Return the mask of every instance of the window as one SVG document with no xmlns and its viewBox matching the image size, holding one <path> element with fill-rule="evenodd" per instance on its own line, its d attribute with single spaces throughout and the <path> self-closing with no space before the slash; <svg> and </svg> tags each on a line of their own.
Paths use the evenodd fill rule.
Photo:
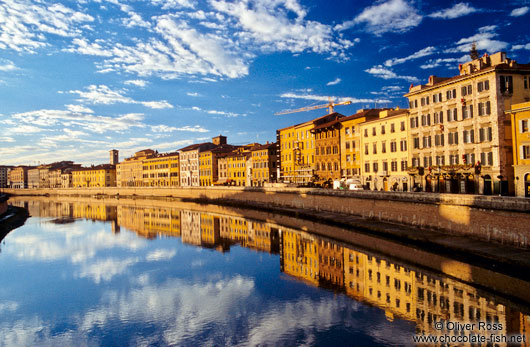
<svg viewBox="0 0 530 347">
<path fill-rule="evenodd" d="M 407 141 L 405 140 L 401 140 L 400 143 L 400 147 L 401 151 L 406 151 L 407 149 Z"/>
<path fill-rule="evenodd" d="M 382 164 L 383 170 L 384 171 L 388 171 L 388 163 L 385 161 L 384 160 Z"/>
<path fill-rule="evenodd" d="M 420 165 L 420 161 L 419 158 L 415 157 L 417 158 L 412 158 L 412 166 L 414 167 L 418 167 Z"/>
<path fill-rule="evenodd" d="M 420 144 L 419 146 L 420 142 L 419 137 L 414 137 L 413 140 L 413 147 L 414 149 L 418 149 L 420 148 Z"/>
<path fill-rule="evenodd" d="M 390 127 L 391 134 L 392 133 L 396 132 L 395 131 L 395 125 L 393 122 Z"/>
<path fill-rule="evenodd" d="M 376 134 L 376 129 L 374 126 L 372 129 L 372 135 L 375 136 Z"/>
<path fill-rule="evenodd" d="M 402 160 L 401 163 L 401 171 L 406 171 L 407 167 L 407 162 L 406 160 Z"/>
<path fill-rule="evenodd" d="M 464 130 L 463 135 L 463 139 L 464 143 L 474 143 L 474 130 L 470 129 L 472 130 Z"/>
<path fill-rule="evenodd" d="M 397 144 L 395 140 L 394 140 L 390 142 L 390 151 L 393 152 L 397 152 Z"/>
<path fill-rule="evenodd" d="M 530 145 L 522 145 L 521 148 L 521 159 L 530 159 Z"/>
<path fill-rule="evenodd" d="M 369 153 L 369 145 L 367 144 L 365 144 L 365 155 L 368 155 Z"/>
<path fill-rule="evenodd" d="M 521 133 L 524 133 L 529 131 L 528 124 L 529 120 L 527 119 L 523 120 L 521 120 L 521 124 L 520 127 Z"/>
<path fill-rule="evenodd" d="M 350 155 L 346 155 L 346 162 L 350 162 L 351 160 L 351 156 Z"/>
<path fill-rule="evenodd" d="M 513 77 L 511 76 L 500 76 L 500 90 L 504 95 L 504 93 L 511 94 L 513 93 Z"/>
<path fill-rule="evenodd" d="M 444 134 L 436 134 L 435 137 L 435 146 L 444 146 Z"/>
<path fill-rule="evenodd" d="M 468 105 L 470 106 L 462 106 L 462 117 L 463 121 L 465 119 L 472 118 L 473 116 L 473 109 L 472 105 Z"/>
<path fill-rule="evenodd" d="M 373 154 L 377 154 L 377 143 L 373 143 Z"/>
<path fill-rule="evenodd" d="M 492 127 L 488 127 L 486 128 L 480 128 L 479 131 L 479 142 L 487 142 L 492 141 Z"/>
<path fill-rule="evenodd" d="M 475 162 L 475 154 L 473 153 L 467 153 L 462 156 L 464 164 L 474 164 Z"/>
<path fill-rule="evenodd" d="M 373 168 L 373 172 L 376 173 L 378 172 L 378 163 L 376 162 L 374 162 L 372 166 Z"/>
<path fill-rule="evenodd" d="M 455 132 L 449 132 L 448 135 L 448 141 L 449 145 L 458 144 L 458 134 L 455 130 Z"/>
<path fill-rule="evenodd" d="M 447 121 L 449 122 L 453 121 L 457 121 L 457 117 L 458 117 L 457 113 L 457 109 L 455 108 L 453 109 L 448 109 L 447 112 Z"/>
<path fill-rule="evenodd" d="M 382 142 L 382 153 L 386 153 L 386 142 Z"/>
<path fill-rule="evenodd" d="M 481 92 L 485 90 L 489 90 L 489 80 L 485 80 L 485 81 L 478 82 L 477 87 L 478 92 Z"/>
<path fill-rule="evenodd" d="M 381 127 L 381 134 L 385 134 L 385 127 L 383 124 Z"/>
<path fill-rule="evenodd" d="M 433 157 L 427 156 L 422 159 L 424 159 L 423 163 L 424 165 L 422 166 L 427 167 L 433 166 L 432 165 L 432 158 Z"/>
<path fill-rule="evenodd" d="M 364 129 L 364 137 L 368 137 L 368 129 Z"/>
<path fill-rule="evenodd" d="M 394 172 L 398 171 L 398 165 L 396 160 L 395 160 L 391 162 L 391 171 Z"/>
<path fill-rule="evenodd" d="M 469 86 L 465 86 L 461 87 L 461 94 L 462 96 L 471 95 L 472 93 L 472 85 L 467 85 Z"/>
<path fill-rule="evenodd" d="M 491 113 L 491 106 L 490 101 L 485 101 L 487 102 L 480 102 L 478 105 L 478 112 L 479 116 L 490 115 Z"/>
<path fill-rule="evenodd" d="M 436 156 L 436 164 L 437 166 L 441 166 L 445 165 L 445 156 L 441 155 L 440 156 Z"/>
<path fill-rule="evenodd" d="M 350 142 L 348 141 L 345 142 L 345 147 L 347 150 L 350 149 Z"/>
<path fill-rule="evenodd" d="M 405 121 L 402 121 L 401 124 L 400 130 L 403 131 L 405 131 Z"/>
<path fill-rule="evenodd" d="M 480 156 L 481 156 L 481 160 L 480 160 L 482 165 L 486 165 L 491 166 L 493 165 L 493 153 L 491 152 L 482 152 Z"/>
<path fill-rule="evenodd" d="M 365 163 L 365 172 L 368 173 L 370 172 L 370 163 Z"/>
<path fill-rule="evenodd" d="M 436 124 L 443 123 L 443 112 L 441 111 L 439 112 L 435 112 L 433 116 L 434 120 L 433 119 L 433 124 Z"/>
<path fill-rule="evenodd" d="M 430 118 L 430 114 L 426 114 L 428 115 L 422 115 L 421 117 L 422 121 L 420 122 L 422 122 L 422 126 L 429 126 L 431 123 Z"/>
<path fill-rule="evenodd" d="M 413 128 L 417 128 L 419 124 L 418 121 L 418 117 L 411 117 L 410 120 L 410 127 Z"/>
<path fill-rule="evenodd" d="M 449 155 L 449 164 L 451 165 L 455 165 L 459 163 L 459 158 L 458 154 L 453 154 Z"/>
<path fill-rule="evenodd" d="M 430 148 L 431 146 L 431 136 L 424 136 L 423 139 L 423 148 Z"/>
<path fill-rule="evenodd" d="M 345 134 L 348 135 L 350 134 L 350 129 L 351 128 L 347 127 L 345 129 Z"/>
</svg>

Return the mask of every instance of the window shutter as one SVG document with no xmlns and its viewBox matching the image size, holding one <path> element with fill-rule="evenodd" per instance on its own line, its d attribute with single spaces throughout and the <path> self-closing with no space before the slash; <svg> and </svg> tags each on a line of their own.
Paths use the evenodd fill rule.
<svg viewBox="0 0 530 347">
<path fill-rule="evenodd" d="M 473 105 L 470 105 L 469 108 L 469 117 L 472 118 L 473 118 Z"/>
<path fill-rule="evenodd" d="M 488 140 L 491 141 L 492 141 L 492 129 L 490 126 L 488 129 Z"/>
<path fill-rule="evenodd" d="M 486 114 L 489 114 L 487 115 L 491 114 L 491 106 L 490 101 L 487 101 L 486 104 Z"/>
<path fill-rule="evenodd" d="M 472 130 L 470 131 L 471 137 L 471 143 L 474 143 L 474 130 Z"/>
</svg>

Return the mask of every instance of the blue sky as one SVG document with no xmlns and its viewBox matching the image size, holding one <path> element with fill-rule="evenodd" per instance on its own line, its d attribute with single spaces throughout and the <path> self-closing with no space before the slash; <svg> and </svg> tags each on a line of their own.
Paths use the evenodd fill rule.
<svg viewBox="0 0 530 347">
<path fill-rule="evenodd" d="M 223 134 L 234 144 L 275 141 L 275 130 L 325 114 L 325 109 L 275 117 L 274 112 L 324 103 L 332 96 L 338 101 L 353 100 L 353 105 L 337 107 L 336 111 L 348 116 L 363 107 L 408 105 L 403 95 L 411 84 L 425 83 L 429 75 L 456 76 L 458 64 L 467 60 L 470 44 L 475 41 L 480 53 L 506 51 L 509 57 L 523 63 L 530 63 L 530 0 L 465 2 L 390 0 L 386 1 L 220 0 L 106 0 L 50 1 L 0 0 L 0 164 L 30 164 L 66 160 L 87 164 L 107 162 L 109 149 L 118 148 L 122 159 L 145 147 L 167 152 Z"/>
</svg>

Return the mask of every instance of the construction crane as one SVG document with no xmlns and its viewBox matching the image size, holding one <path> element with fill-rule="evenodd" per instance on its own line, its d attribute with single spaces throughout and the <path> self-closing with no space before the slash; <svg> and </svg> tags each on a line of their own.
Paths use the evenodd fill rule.
<svg viewBox="0 0 530 347">
<path fill-rule="evenodd" d="M 334 112 L 334 108 L 335 106 L 348 105 L 352 103 L 351 101 L 347 101 L 338 103 L 335 103 L 330 99 L 328 103 L 326 104 L 312 106 L 300 108 L 298 109 L 288 110 L 275 113 L 275 115 L 281 115 L 299 112 L 307 111 L 324 108 L 328 108 L 328 113 L 330 114 Z"/>
</svg>

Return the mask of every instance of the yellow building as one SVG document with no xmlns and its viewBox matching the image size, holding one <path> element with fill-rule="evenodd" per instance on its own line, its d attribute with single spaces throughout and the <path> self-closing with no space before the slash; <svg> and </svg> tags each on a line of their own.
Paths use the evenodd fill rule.
<svg viewBox="0 0 530 347">
<path fill-rule="evenodd" d="M 277 143 L 268 143 L 255 147 L 251 149 L 251 159 L 252 165 L 251 186 L 262 186 L 266 183 L 276 182 L 277 178 Z"/>
<path fill-rule="evenodd" d="M 340 157 L 341 159 L 340 148 L 340 130 L 342 126 L 340 122 L 341 118 L 345 118 L 343 115 L 337 114 L 337 118 L 328 122 L 316 126 L 310 131 L 314 134 L 315 140 L 315 178 L 317 182 L 339 180 L 341 176 Z"/>
<path fill-rule="evenodd" d="M 29 169 L 33 169 L 35 167 L 19 166 L 14 168 L 9 172 L 9 179 L 11 187 L 11 188 L 20 189 L 28 188 L 28 171 Z"/>
<path fill-rule="evenodd" d="M 142 168 L 143 185 L 150 187 L 159 187 L 178 186 L 180 185 L 179 174 L 179 152 L 173 152 L 158 155 L 154 157 L 144 159 L 142 163 L 143 167 Z"/>
<path fill-rule="evenodd" d="M 333 113 L 303 123 L 277 130 L 277 139 L 279 151 L 278 156 L 280 162 L 277 167 L 280 169 L 279 176 L 279 181 L 286 182 L 304 184 L 310 183 L 314 180 L 315 166 L 315 138 L 312 131 L 316 126 L 338 119 L 338 113 Z"/>
<path fill-rule="evenodd" d="M 340 119 L 342 126 L 340 129 L 340 163 L 342 172 L 341 177 L 347 179 L 355 179 L 361 182 L 361 167 L 362 163 L 361 138 L 360 124 L 368 120 L 371 120 L 379 116 L 379 109 L 371 109 L 367 110 L 359 110 L 356 114 Z"/>
<path fill-rule="evenodd" d="M 230 153 L 226 156 L 227 172 L 228 181 L 230 185 L 241 186 L 246 186 L 247 180 L 247 161 L 250 157 L 251 153 L 246 148 L 242 147 Z"/>
<path fill-rule="evenodd" d="M 530 197 L 530 102 L 526 102 L 526 103 L 514 104 L 509 112 L 511 115 L 512 132 L 513 146 L 513 157 L 515 181 L 515 192 L 517 196 Z M 525 87 L 529 87 L 530 80 L 530 76 L 527 76 Z"/>
<path fill-rule="evenodd" d="M 409 176 L 407 171 L 409 154 L 408 135 L 408 110 L 404 109 L 387 109 L 379 111 L 379 115 L 359 125 L 359 130 L 361 134 L 361 169 L 362 181 L 365 186 L 372 190 L 397 191 L 405 191 L 409 190 Z"/>
<path fill-rule="evenodd" d="M 95 221 L 115 221 L 117 218 L 117 208 L 114 206 L 110 206 L 103 203 L 98 204 L 96 203 L 86 203 L 74 202 L 72 208 L 72 213 L 74 218 L 82 218 L 89 219 Z"/>
<path fill-rule="evenodd" d="M 319 285 L 319 269 L 318 242 L 316 237 L 310 234 L 287 228 L 283 228 L 280 232 L 281 256 L 280 261 L 281 267 L 281 271 L 287 274 L 303 280 L 315 285 Z"/>
<path fill-rule="evenodd" d="M 155 151 L 150 149 L 146 149 L 135 153 L 135 155 L 129 158 L 127 158 L 116 166 L 116 177 L 118 187 L 138 187 L 144 185 L 143 176 L 143 161 L 150 158 L 154 157 L 156 155 Z"/>
<path fill-rule="evenodd" d="M 499 52 L 490 56 L 486 54 L 482 57 L 459 65 L 459 75 L 449 78 L 430 76 L 427 85 L 412 86 L 405 96 L 409 99 L 410 119 L 411 166 L 410 174 L 415 178 L 415 183 L 425 191 L 449 192 L 453 193 L 506 194 L 514 191 L 513 159 L 510 117 L 506 115 L 512 105 L 530 100 L 530 91 L 528 79 L 530 72 L 530 64 L 520 64 L 506 57 L 506 52 Z"/>
<path fill-rule="evenodd" d="M 72 170 L 72 187 L 111 187 L 116 186 L 116 169 L 114 165 L 108 164 L 104 164 L 92 167 L 76 169 Z"/>
</svg>

